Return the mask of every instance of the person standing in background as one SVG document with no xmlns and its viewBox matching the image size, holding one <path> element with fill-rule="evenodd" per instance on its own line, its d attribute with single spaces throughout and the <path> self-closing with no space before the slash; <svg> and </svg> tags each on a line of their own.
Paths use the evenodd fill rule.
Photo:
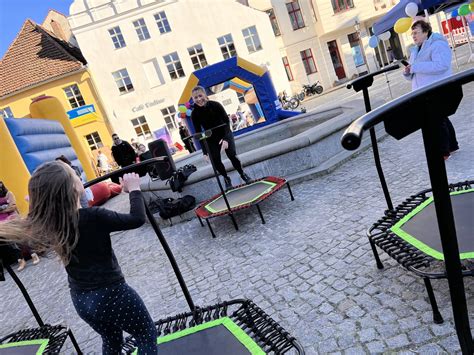
<svg viewBox="0 0 474 355">
<path fill-rule="evenodd" d="M 452 75 L 451 62 L 452 53 L 448 43 L 444 37 L 438 33 L 433 33 L 430 24 L 422 19 L 414 22 L 411 27 L 413 40 L 415 45 L 411 50 L 409 65 L 405 66 L 403 76 L 412 83 L 412 91 L 448 77 Z M 450 156 L 450 154 L 459 149 L 454 128 L 448 117 L 441 121 L 440 129 L 441 153 L 446 161 Z"/>
</svg>

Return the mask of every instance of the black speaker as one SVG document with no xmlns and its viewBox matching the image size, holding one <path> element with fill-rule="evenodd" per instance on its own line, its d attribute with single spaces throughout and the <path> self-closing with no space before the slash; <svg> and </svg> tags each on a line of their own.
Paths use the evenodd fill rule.
<svg viewBox="0 0 474 355">
<path fill-rule="evenodd" d="M 169 179 L 176 170 L 176 167 L 173 159 L 167 144 L 167 142 L 162 139 L 158 139 L 148 144 L 149 151 L 150 151 L 153 157 L 168 157 L 167 161 L 161 162 L 154 164 L 153 168 L 154 172 L 158 175 L 161 180 L 165 180 Z"/>
</svg>

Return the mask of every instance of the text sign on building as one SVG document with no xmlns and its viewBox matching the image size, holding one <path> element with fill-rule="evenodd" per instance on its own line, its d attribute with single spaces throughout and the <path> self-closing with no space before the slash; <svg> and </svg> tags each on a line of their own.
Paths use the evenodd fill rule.
<svg viewBox="0 0 474 355">
<path fill-rule="evenodd" d="M 87 105 L 76 108 L 67 112 L 68 115 L 71 120 L 76 118 L 90 113 L 94 113 L 95 111 L 94 105 L 90 104 L 92 105 Z"/>
<path fill-rule="evenodd" d="M 95 113 L 95 109 L 93 104 L 89 105 L 87 105 L 76 108 L 67 112 L 73 126 L 75 127 L 89 123 L 94 121 L 97 120 L 96 114 Z"/>
</svg>

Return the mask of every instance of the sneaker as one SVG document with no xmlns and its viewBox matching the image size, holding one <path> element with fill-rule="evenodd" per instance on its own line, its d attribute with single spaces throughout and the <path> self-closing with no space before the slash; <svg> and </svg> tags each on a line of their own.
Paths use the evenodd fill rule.
<svg viewBox="0 0 474 355">
<path fill-rule="evenodd" d="M 459 146 L 455 147 L 455 148 L 450 150 L 450 153 L 453 153 L 459 150 Z"/>
<path fill-rule="evenodd" d="M 31 254 L 32 259 L 32 263 L 33 265 L 37 265 L 40 261 L 40 260 L 39 256 L 35 253 Z"/>
<path fill-rule="evenodd" d="M 228 177 L 224 177 L 225 189 L 226 191 L 229 190 L 233 188 L 232 182 L 230 178 L 230 177 L 226 176 Z"/>
<path fill-rule="evenodd" d="M 244 172 L 241 176 L 242 180 L 246 183 L 244 184 L 250 184 L 252 181 L 252 179 L 245 173 Z"/>
</svg>

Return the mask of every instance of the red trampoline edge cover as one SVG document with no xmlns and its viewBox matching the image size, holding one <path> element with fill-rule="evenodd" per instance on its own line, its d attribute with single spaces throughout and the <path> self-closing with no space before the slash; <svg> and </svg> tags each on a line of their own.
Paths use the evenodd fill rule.
<svg viewBox="0 0 474 355">
<path fill-rule="evenodd" d="M 236 194 L 249 189 L 259 183 L 264 183 L 271 187 L 266 191 L 253 199 L 249 198 L 247 202 L 240 203 L 235 207 L 231 202 L 231 210 L 232 212 L 247 208 L 257 204 L 264 200 L 278 190 L 287 183 L 286 179 L 273 176 L 269 176 L 258 179 L 247 185 L 243 184 L 237 186 L 230 190 L 226 193 L 227 199 L 232 193 Z M 211 211 L 210 205 L 215 202 L 222 199 L 222 193 L 218 193 L 209 199 L 202 202 L 195 208 L 195 212 L 198 217 L 205 219 L 223 215 L 229 214 L 229 210 L 226 208 L 220 211 L 216 212 Z"/>
</svg>

